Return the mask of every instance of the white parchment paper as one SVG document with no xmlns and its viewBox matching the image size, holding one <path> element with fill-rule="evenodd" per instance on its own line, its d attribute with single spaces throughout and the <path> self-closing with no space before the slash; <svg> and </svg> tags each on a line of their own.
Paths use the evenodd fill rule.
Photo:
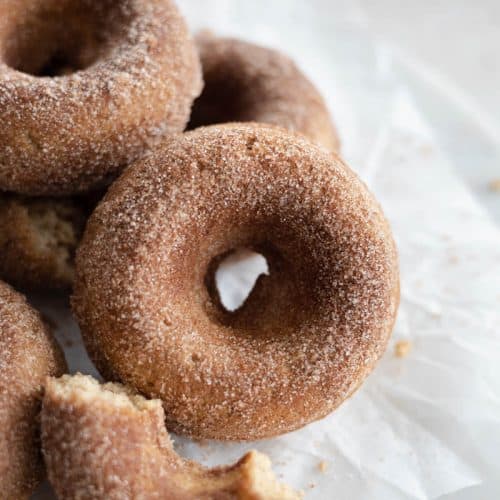
<svg viewBox="0 0 500 500">
<path fill-rule="evenodd" d="M 498 498 L 500 489 L 500 232 L 437 144 L 436 131 L 427 122 L 414 90 L 417 76 L 410 73 L 390 47 L 374 41 L 361 13 L 350 5 L 333 20 L 326 1 L 304 5 L 298 2 L 235 2 L 229 1 L 185 1 L 180 4 L 194 28 L 210 27 L 219 33 L 237 35 L 280 48 L 292 55 L 323 91 L 340 128 L 345 158 L 375 192 L 391 222 L 399 248 L 401 265 L 401 306 L 391 345 L 378 366 L 359 391 L 332 415 L 301 430 L 270 440 L 244 444 L 196 443 L 176 436 L 177 449 L 181 454 L 209 465 L 234 461 L 247 449 L 256 448 L 270 455 L 281 478 L 304 492 L 307 499 L 323 499 Z M 58 325 L 57 334 L 65 348 L 71 370 L 97 374 L 87 358 L 64 298 L 51 299 L 36 297 L 32 299 Z M 222 279 L 229 300 L 233 300 L 252 277 L 251 266 L 263 266 L 254 259 L 234 277 Z M 411 348 L 407 356 L 399 359 L 394 353 L 395 342 L 408 339 Z M 35 498 L 51 498 L 50 488 L 44 486 Z M 326 470 L 320 471 L 319 463 L 324 462 Z"/>
</svg>

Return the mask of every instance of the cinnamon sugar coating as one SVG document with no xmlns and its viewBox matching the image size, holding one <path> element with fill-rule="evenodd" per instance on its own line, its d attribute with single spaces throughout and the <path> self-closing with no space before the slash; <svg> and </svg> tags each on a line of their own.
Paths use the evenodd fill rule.
<svg viewBox="0 0 500 500">
<path fill-rule="evenodd" d="M 202 94 L 194 103 L 189 128 L 227 122 L 259 122 L 276 125 L 292 131 L 303 133 L 313 141 L 337 152 L 340 147 L 339 139 L 325 102 L 316 88 L 289 57 L 278 51 L 233 38 L 215 37 L 205 30 L 197 38 L 205 84 Z"/>
<path fill-rule="evenodd" d="M 38 313 L 29 306 L 24 297 L 4 283 L 0 281 L 0 484 L 1 498 L 8 500 L 20 500 L 29 496 L 43 477 L 44 473 L 40 452 L 39 431 L 39 415 L 43 385 L 47 376 L 59 376 L 67 370 L 62 352 Z"/>
<path fill-rule="evenodd" d="M 166 134 L 182 131 L 188 121 L 192 102 L 201 90 L 201 69 L 194 42 L 173 0 L 1 0 L 0 5 L 0 189 L 31 195 L 70 194 L 106 184 L 126 166 L 141 155 Z"/>
<path fill-rule="evenodd" d="M 213 499 L 270 500 L 298 500 L 299 496 L 287 487 L 276 482 L 268 457 L 254 451 L 248 453 L 232 466 L 207 469 L 195 462 L 182 459 L 173 449 L 173 444 L 165 428 L 163 410 L 160 401 L 144 399 L 123 386 L 115 384 L 100 385 L 90 377 L 78 374 L 49 380 L 44 397 L 41 421 L 43 450 L 49 478 L 59 497 L 68 500 L 123 500 L 128 499 L 209 500 Z"/>
<path fill-rule="evenodd" d="M 76 277 L 73 305 L 89 354 L 107 379 L 119 380 L 149 396 L 163 400 L 169 430 L 201 438 L 248 440 L 277 435 L 300 427 L 331 412 L 359 386 L 384 351 L 393 326 L 399 300 L 399 276 L 396 250 L 390 229 L 379 206 L 362 182 L 337 156 L 281 129 L 249 123 L 207 127 L 167 139 L 153 154 L 131 166 L 113 186 L 91 216 L 76 258 Z M 270 276 L 261 275 L 243 306 L 232 313 L 222 308 L 213 283 L 216 264 L 228 251 L 244 247 L 262 254 L 267 258 Z"/>
<path fill-rule="evenodd" d="M 0 197 L 0 278 L 21 289 L 70 289 L 74 279 L 74 255 L 84 229 L 86 221 L 97 201 L 93 196 L 60 198 L 52 197 L 29 197 L 3 193 Z"/>
</svg>

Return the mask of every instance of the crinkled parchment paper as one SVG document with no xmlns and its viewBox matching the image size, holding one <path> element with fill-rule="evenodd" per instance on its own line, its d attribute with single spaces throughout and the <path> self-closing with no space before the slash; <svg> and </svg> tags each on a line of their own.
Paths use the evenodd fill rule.
<svg viewBox="0 0 500 500">
<path fill-rule="evenodd" d="M 231 462 L 253 447 L 269 454 L 280 477 L 303 491 L 308 499 L 498 498 L 500 469 L 500 232 L 438 145 L 436 130 L 429 126 L 415 93 L 415 78 L 389 46 L 374 42 L 360 12 L 346 2 L 346 11 L 330 12 L 327 2 L 252 2 L 225 1 L 185 1 L 180 4 L 194 28 L 209 27 L 220 33 L 236 35 L 281 48 L 292 55 L 323 91 L 339 126 L 345 158 L 375 192 L 391 222 L 399 248 L 401 267 L 401 305 L 393 339 L 384 357 L 361 389 L 332 415 L 301 430 L 270 440 L 247 444 L 195 443 L 177 436 L 177 448 L 182 455 L 210 464 Z M 59 325 L 57 333 L 66 350 L 71 369 L 96 374 L 87 359 L 64 299 L 55 302 L 38 298 L 33 300 Z M 242 272 L 237 279 L 225 280 L 228 297 L 239 294 L 250 274 Z M 404 340 L 409 349 L 405 357 L 395 356 L 395 344 Z M 48 487 L 44 486 L 36 498 L 52 498 Z"/>
</svg>

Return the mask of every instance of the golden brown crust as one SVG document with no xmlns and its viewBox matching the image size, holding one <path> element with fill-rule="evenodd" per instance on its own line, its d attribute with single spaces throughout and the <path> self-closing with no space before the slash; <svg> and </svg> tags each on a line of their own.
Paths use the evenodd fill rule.
<svg viewBox="0 0 500 500">
<path fill-rule="evenodd" d="M 201 90 L 201 70 L 194 43 L 173 1 L 169 0 L 49 0 L 1 0 L 0 12 L 0 189 L 33 195 L 72 194 L 105 184 L 131 162 L 139 157 L 167 133 L 183 131 L 188 119 L 192 102 Z"/>
<path fill-rule="evenodd" d="M 394 323 L 399 297 L 398 261 L 391 231 L 377 202 L 358 178 L 337 156 L 281 129 L 245 124 L 206 127 L 171 138 L 145 160 L 135 164 L 115 183 L 90 218 L 76 259 L 77 269 L 73 306 L 91 356 L 103 374 L 137 388 L 140 392 L 163 400 L 169 429 L 196 437 L 223 439 L 255 439 L 287 432 L 328 414 L 359 386 L 385 349 Z M 221 308 L 210 284 L 213 260 L 235 248 L 249 248 L 267 257 L 270 275 L 260 277 L 246 302 L 233 313 Z"/>
<path fill-rule="evenodd" d="M 3 194 L 0 198 L 0 278 L 21 289 L 39 290 L 56 289 L 70 289 L 74 279 L 74 255 L 84 229 L 86 221 L 96 201 L 89 197 L 57 198 L 30 198 L 19 195 Z"/>
<path fill-rule="evenodd" d="M 289 130 L 302 133 L 314 142 L 334 151 L 338 151 L 340 147 L 338 136 L 323 98 L 315 87 L 290 58 L 278 51 L 236 39 L 215 37 L 208 32 L 202 32 L 197 39 L 203 71 L 205 86 L 201 96 L 194 102 L 189 128 L 227 122 L 260 122 L 280 126 Z"/>
<path fill-rule="evenodd" d="M 29 306 L 24 297 L 4 283 L 0 282 L 0 485 L 1 497 L 7 500 L 17 500 L 28 497 L 44 475 L 40 452 L 39 433 L 39 415 L 43 384 L 47 376 L 59 376 L 67 370 L 62 352 L 38 313 Z"/>
<path fill-rule="evenodd" d="M 268 458 L 257 452 L 250 452 L 232 466 L 207 469 L 195 462 L 184 460 L 175 451 L 164 424 L 164 414 L 160 400 L 148 401 L 123 386 L 115 384 L 100 385 L 89 376 L 77 375 L 48 380 L 44 397 L 41 421 L 43 451 L 49 478 L 59 497 L 68 500 L 124 500 L 128 499 L 205 500 L 292 500 L 300 498 L 291 489 L 276 482 Z"/>
</svg>

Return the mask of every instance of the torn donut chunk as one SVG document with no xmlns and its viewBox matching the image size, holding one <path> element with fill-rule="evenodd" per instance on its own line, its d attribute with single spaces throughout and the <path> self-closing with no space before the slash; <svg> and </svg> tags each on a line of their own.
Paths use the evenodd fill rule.
<svg viewBox="0 0 500 500">
<path fill-rule="evenodd" d="M 0 281 L 0 489 L 2 498 L 15 500 L 28 498 L 44 476 L 44 469 L 41 458 L 39 432 L 39 418 L 43 386 L 47 376 L 61 376 L 66 370 L 66 365 L 62 351 L 37 312 L 31 308 L 23 296 L 4 283 Z"/>
<path fill-rule="evenodd" d="M 48 381 L 43 402 L 42 419 L 42 432 L 43 452 L 49 479 L 59 497 L 66 500 L 149 499 L 189 500 L 206 499 L 298 500 L 299 496 L 286 486 L 276 482 L 268 457 L 252 450 L 232 466 L 208 469 L 195 462 L 183 459 L 174 451 L 172 442 L 165 428 L 163 410 L 160 400 L 148 400 L 121 385 L 109 383 L 102 385 L 90 377 L 78 374 Z"/>
<path fill-rule="evenodd" d="M 90 355 L 105 378 L 122 382 L 163 401 L 169 430 L 200 438 L 251 440 L 285 433 L 327 415 L 359 387 L 386 348 L 399 304 L 399 275 L 397 254 L 391 231 L 380 207 L 365 185 L 337 156 L 301 137 L 266 125 L 234 124 L 201 128 L 166 140 L 153 154 L 131 166 L 113 185 L 91 216 L 76 256 L 76 278 L 72 305 Z M 269 275 L 261 275 L 244 304 L 233 312 L 223 309 L 213 285 L 213 271 L 221 257 L 240 247 L 262 254 L 268 261 Z"/>
<path fill-rule="evenodd" d="M 302 133 L 312 141 L 334 151 L 338 151 L 340 147 L 339 139 L 326 104 L 317 89 L 291 59 L 279 51 L 263 47 L 237 39 L 218 37 L 204 31 L 197 38 L 205 85 L 201 95 L 194 104 L 188 129 L 193 129 L 201 126 L 229 122 L 259 122 L 280 126 L 291 131 Z"/>
<path fill-rule="evenodd" d="M 69 290 L 72 286 L 74 278 L 74 256 L 84 230 L 86 221 L 97 201 L 93 196 L 68 197 L 64 198 L 48 197 L 29 197 L 6 193 L 0 195 L 0 278 L 23 290 Z"/>
</svg>

